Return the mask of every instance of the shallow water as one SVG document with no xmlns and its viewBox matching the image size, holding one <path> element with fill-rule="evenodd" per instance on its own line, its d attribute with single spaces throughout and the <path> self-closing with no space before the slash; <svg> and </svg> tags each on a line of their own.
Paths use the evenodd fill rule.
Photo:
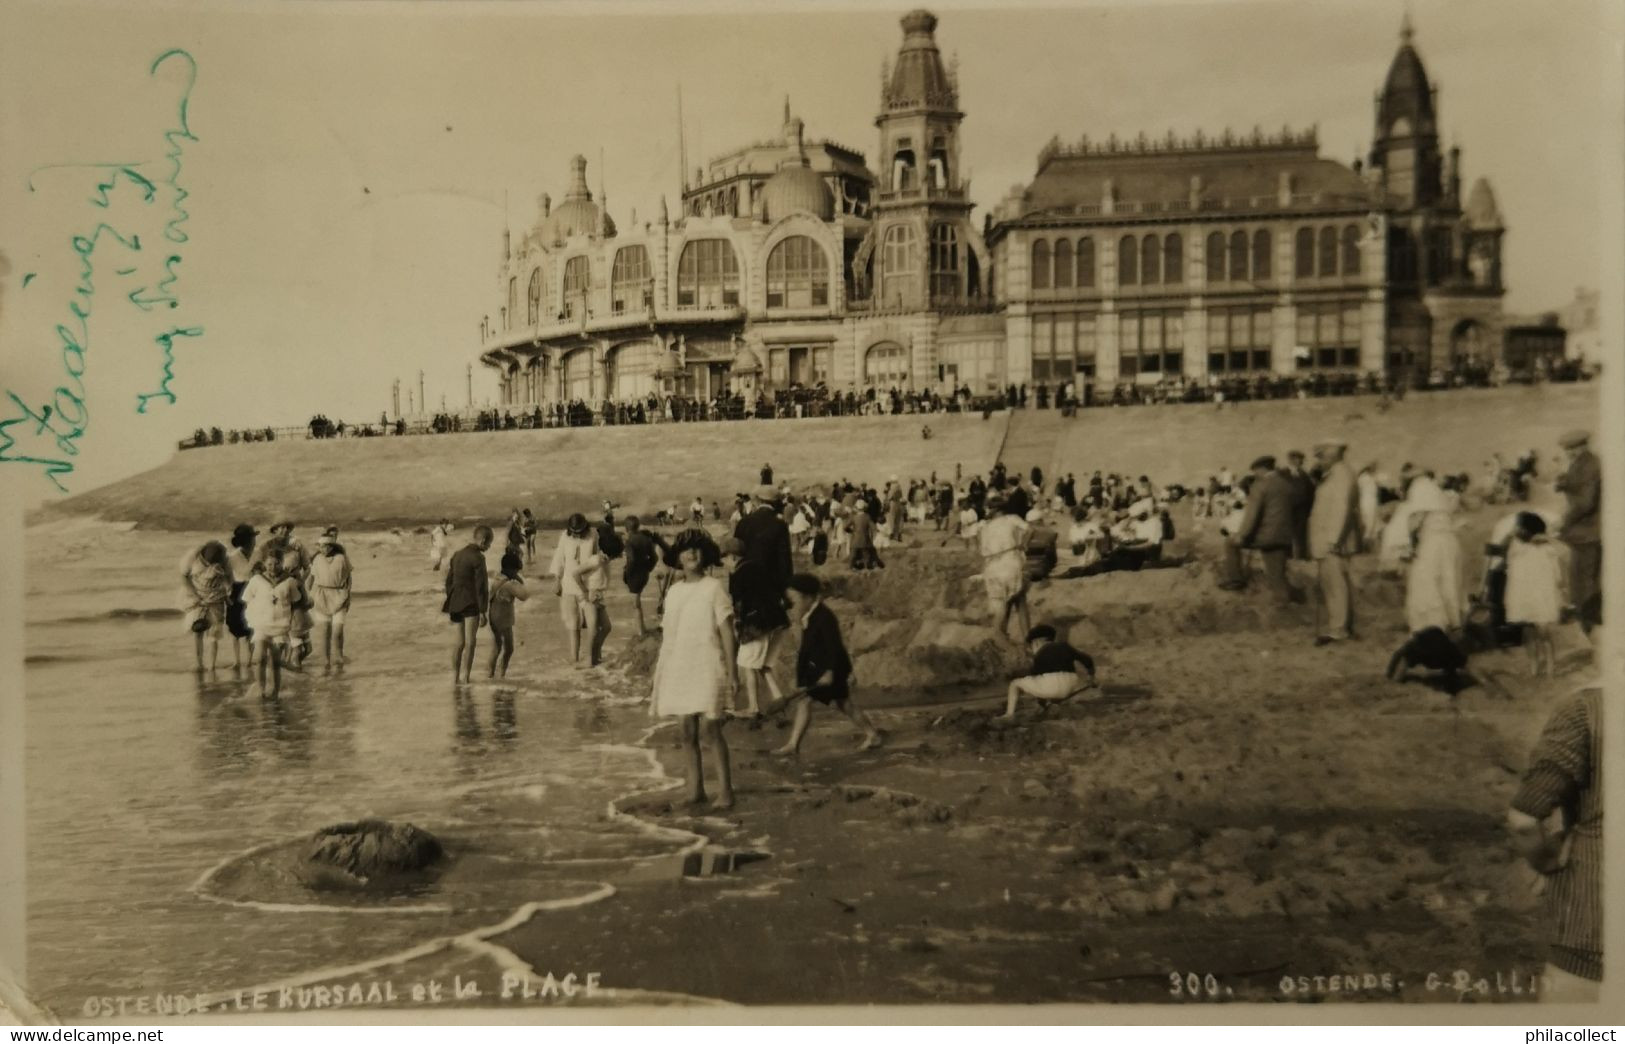
<svg viewBox="0 0 1625 1044">
<path fill-rule="evenodd" d="M 550 586 L 519 608 L 515 659 L 506 682 L 455 690 L 448 676 L 450 629 L 439 612 L 441 575 L 426 568 L 424 536 L 345 535 L 357 586 L 348 629 L 349 665 L 324 672 L 319 648 L 303 674 L 286 673 L 279 702 L 249 697 L 223 644 L 220 670 L 199 677 L 175 600 L 180 556 L 207 536 L 129 532 L 101 524 L 30 530 L 26 584 L 26 639 L 28 988 L 39 1003 L 73 1018 L 93 996 L 228 991 L 376 959 L 422 942 L 501 922 L 526 902 L 600 895 L 599 883 L 641 860 L 692 844 L 692 835 L 654 829 L 608 811 L 614 796 L 665 784 L 650 754 L 636 744 L 648 721 L 625 682 L 567 666 Z M 417 893 L 350 910 L 268 875 L 248 852 L 307 835 L 322 826 L 369 816 L 410 821 L 441 836 L 458 859 L 455 871 Z M 626 637 L 626 606 L 611 604 L 618 626 L 610 650 Z M 483 676 L 486 632 L 475 677 Z"/>
</svg>

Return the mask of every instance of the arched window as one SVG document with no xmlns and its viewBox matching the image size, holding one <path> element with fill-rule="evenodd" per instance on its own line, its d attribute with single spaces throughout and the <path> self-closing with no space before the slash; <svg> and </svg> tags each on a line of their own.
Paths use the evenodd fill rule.
<svg viewBox="0 0 1625 1044">
<path fill-rule="evenodd" d="M 960 296 L 960 269 L 959 248 L 956 230 L 951 224 L 939 223 L 932 228 L 931 252 L 931 293 L 936 298 L 956 298 Z"/>
<path fill-rule="evenodd" d="M 1076 263 L 1075 283 L 1079 287 L 1095 287 L 1095 245 L 1092 237 L 1085 236 L 1078 241 L 1075 259 Z"/>
<path fill-rule="evenodd" d="M 1038 239 L 1033 242 L 1031 250 L 1032 264 L 1032 287 L 1036 290 L 1050 289 L 1052 285 L 1051 258 L 1051 250 L 1048 240 Z"/>
<path fill-rule="evenodd" d="M 583 347 L 570 352 L 563 360 L 564 399 L 569 400 L 579 400 L 590 402 L 594 400 L 593 376 L 594 366 L 594 351 L 589 347 Z"/>
<path fill-rule="evenodd" d="M 917 239 L 912 224 L 894 224 L 887 228 L 883 241 L 881 277 L 881 287 L 884 301 L 891 302 L 912 298 L 918 293 L 920 271 Z"/>
<path fill-rule="evenodd" d="M 1125 235 L 1119 239 L 1117 264 L 1118 272 L 1119 285 L 1136 285 L 1139 274 L 1137 240 L 1132 235 Z"/>
<path fill-rule="evenodd" d="M 1331 226 L 1325 226 L 1320 230 L 1319 239 L 1319 254 L 1318 275 L 1322 277 L 1336 276 L 1337 272 L 1338 248 L 1337 230 Z"/>
<path fill-rule="evenodd" d="M 510 277 L 508 285 L 508 301 L 504 316 L 504 327 L 508 328 L 510 317 L 517 315 L 517 277 Z"/>
<path fill-rule="evenodd" d="M 914 188 L 916 183 L 916 165 L 915 154 L 911 148 L 902 148 L 895 154 L 892 169 L 892 188 L 901 191 L 906 191 Z"/>
<path fill-rule="evenodd" d="M 1314 230 L 1306 227 L 1297 230 L 1295 238 L 1295 277 L 1300 278 L 1306 278 L 1314 276 Z"/>
<path fill-rule="evenodd" d="M 1160 262 L 1161 258 L 1158 237 L 1148 234 L 1143 237 L 1140 246 L 1140 281 L 1142 285 L 1153 285 L 1161 282 Z"/>
<path fill-rule="evenodd" d="M 608 355 L 608 380 L 607 397 L 618 400 L 626 400 L 643 397 L 658 390 L 655 375 L 655 368 L 663 353 L 654 342 L 644 340 L 617 345 Z"/>
<path fill-rule="evenodd" d="M 647 251 L 643 245 L 634 245 L 618 249 L 613 263 L 612 274 L 612 313 L 619 314 L 633 310 L 646 309 L 651 302 L 652 293 L 648 283 L 650 275 Z"/>
<path fill-rule="evenodd" d="M 586 308 L 586 294 L 590 285 L 590 262 L 586 256 L 577 256 L 569 259 L 566 263 L 564 274 L 562 311 L 565 318 L 572 318 L 584 312 Z"/>
<path fill-rule="evenodd" d="M 1224 281 L 1225 273 L 1225 242 L 1223 234 L 1218 232 L 1209 233 L 1206 241 L 1205 260 L 1206 278 L 1209 283 L 1216 283 Z"/>
<path fill-rule="evenodd" d="M 769 255 L 767 269 L 766 305 L 770 308 L 805 308 L 826 306 L 829 299 L 829 267 L 826 252 L 810 237 L 798 235 L 788 237 L 775 245 Z"/>
<path fill-rule="evenodd" d="M 1183 282 L 1183 240 L 1181 234 L 1175 232 L 1163 237 L 1163 279 L 1166 284 L 1178 284 Z"/>
<path fill-rule="evenodd" d="M 1342 271 L 1344 275 L 1359 275 L 1361 270 L 1360 242 L 1361 234 L 1357 225 L 1352 224 L 1344 227 L 1342 234 L 1343 257 L 1342 262 Z"/>
<path fill-rule="evenodd" d="M 1229 259 L 1228 272 L 1229 280 L 1233 282 L 1245 282 L 1248 278 L 1248 237 L 1244 231 L 1236 230 L 1229 237 Z"/>
<path fill-rule="evenodd" d="M 1265 281 L 1271 278 L 1273 248 L 1273 236 L 1269 230 L 1260 229 L 1254 233 L 1252 247 L 1252 276 L 1254 281 Z"/>
<path fill-rule="evenodd" d="M 1070 288 L 1073 284 L 1073 253 L 1071 241 L 1063 238 L 1056 241 L 1054 251 L 1054 285 L 1058 288 Z"/>
<path fill-rule="evenodd" d="M 910 379 L 907 351 L 898 342 L 882 341 L 871 346 L 864 355 L 863 374 L 865 386 L 880 389 L 909 387 Z"/>
<path fill-rule="evenodd" d="M 541 312 L 543 283 L 541 270 L 539 267 L 534 269 L 529 281 L 528 292 L 528 324 L 534 326 L 538 324 Z"/>
<path fill-rule="evenodd" d="M 727 240 L 712 238 L 692 241 L 686 244 L 680 256 L 678 275 L 678 307 L 704 309 L 737 306 L 739 299 L 739 269 L 732 246 Z"/>
</svg>

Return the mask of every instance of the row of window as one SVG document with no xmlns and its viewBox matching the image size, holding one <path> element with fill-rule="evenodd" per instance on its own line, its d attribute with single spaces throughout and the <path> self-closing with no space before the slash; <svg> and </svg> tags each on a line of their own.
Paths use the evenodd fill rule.
<svg viewBox="0 0 1625 1044">
<path fill-rule="evenodd" d="M 1268 306 L 1251 305 L 1206 309 L 1208 372 L 1217 374 L 1273 371 L 1273 310 Z M 1180 374 L 1183 370 L 1185 315 L 1178 309 L 1146 309 L 1120 312 L 1115 316 L 1120 376 L 1130 379 L 1138 374 Z M 1361 306 L 1357 300 L 1298 306 L 1295 368 L 1351 368 L 1360 366 Z M 1069 380 L 1074 374 L 1093 377 L 1100 317 L 1094 312 L 1044 314 L 1033 318 L 1032 372 L 1034 380 Z"/>
<path fill-rule="evenodd" d="M 829 299 L 830 271 L 827 253 L 818 243 L 806 236 L 791 236 L 779 242 L 769 254 L 767 266 L 767 307 L 772 308 L 801 308 L 827 306 Z M 722 238 L 688 241 L 680 255 L 677 276 L 677 307 L 682 308 L 716 308 L 739 304 L 739 265 L 731 244 Z M 613 315 L 646 308 L 652 303 L 652 272 L 646 247 L 632 244 L 615 252 L 610 279 L 611 310 Z M 577 315 L 592 284 L 590 258 L 580 254 L 565 261 L 557 318 L 569 319 Z M 539 267 L 531 272 L 528 289 L 527 324 L 534 326 L 550 313 L 548 286 Z M 505 329 L 517 318 L 517 277 L 509 279 Z"/>
<path fill-rule="evenodd" d="M 1265 281 L 1271 278 L 1275 237 L 1269 229 L 1259 229 L 1250 234 L 1242 230 L 1209 233 L 1205 245 L 1205 268 L 1208 283 Z M 1184 241 L 1179 232 L 1165 234 L 1125 235 L 1117 241 L 1117 274 L 1119 286 L 1177 285 L 1184 282 Z M 1358 276 L 1361 271 L 1361 230 L 1356 224 L 1341 227 L 1299 228 L 1294 241 L 1294 275 L 1299 278 Z M 1031 285 L 1034 290 L 1096 287 L 1096 243 L 1091 235 L 1078 238 L 1038 239 L 1031 244 Z"/>
</svg>

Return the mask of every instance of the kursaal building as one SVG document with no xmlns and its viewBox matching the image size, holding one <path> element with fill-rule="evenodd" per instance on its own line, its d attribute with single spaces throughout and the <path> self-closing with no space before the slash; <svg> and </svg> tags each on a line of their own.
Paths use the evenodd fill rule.
<svg viewBox="0 0 1625 1044">
<path fill-rule="evenodd" d="M 903 42 L 881 81 L 876 168 L 856 148 L 808 137 L 787 103 L 779 136 L 732 151 L 683 176 L 680 211 L 623 233 L 588 189 L 585 159 L 572 159 L 569 188 L 556 206 L 543 194 L 531 226 L 504 234 L 498 306 L 480 320 L 481 361 L 500 372 L 502 405 L 621 401 L 667 393 L 707 399 L 736 391 L 749 399 L 793 387 L 998 392 L 1010 385 L 1071 385 L 1080 398 L 1109 396 L 1119 384 L 1325 372 L 1422 376 L 1498 360 L 1502 338 L 1502 220 L 1488 182 L 1480 178 L 1462 200 L 1459 149 L 1441 150 L 1434 95 L 1407 23 L 1375 105 L 1375 130 L 1368 162 L 1351 167 L 1319 155 L 1315 131 L 1062 143 L 1044 145 L 1033 180 L 998 203 L 977 230 L 959 156 L 962 112 L 956 73 L 945 66 L 935 40 L 936 16 L 919 9 L 902 18 Z"/>
</svg>

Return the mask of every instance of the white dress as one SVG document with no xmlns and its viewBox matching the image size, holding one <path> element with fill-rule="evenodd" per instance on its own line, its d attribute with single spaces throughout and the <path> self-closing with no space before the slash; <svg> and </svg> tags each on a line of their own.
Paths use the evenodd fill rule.
<svg viewBox="0 0 1625 1044">
<path fill-rule="evenodd" d="M 1449 631 L 1460 628 L 1465 620 L 1466 604 L 1463 590 L 1460 542 L 1449 513 L 1445 511 L 1425 511 L 1420 517 L 1415 552 L 1407 578 L 1406 601 L 1407 625 L 1413 634 L 1434 626 Z"/>
<path fill-rule="evenodd" d="M 1540 625 L 1557 624 L 1560 620 L 1564 600 L 1562 590 L 1565 571 L 1560 544 L 1544 539 L 1531 542 L 1513 539 L 1507 551 L 1507 582 L 1505 592 L 1505 610 L 1507 622 Z"/>
<path fill-rule="evenodd" d="M 728 693 L 729 674 L 717 629 L 732 627 L 733 610 L 730 596 L 722 581 L 709 575 L 696 580 L 685 579 L 672 585 L 666 594 L 662 622 L 662 643 L 654 674 L 651 713 L 656 716 L 667 717 L 702 714 L 712 718 L 721 717 Z"/>
</svg>

